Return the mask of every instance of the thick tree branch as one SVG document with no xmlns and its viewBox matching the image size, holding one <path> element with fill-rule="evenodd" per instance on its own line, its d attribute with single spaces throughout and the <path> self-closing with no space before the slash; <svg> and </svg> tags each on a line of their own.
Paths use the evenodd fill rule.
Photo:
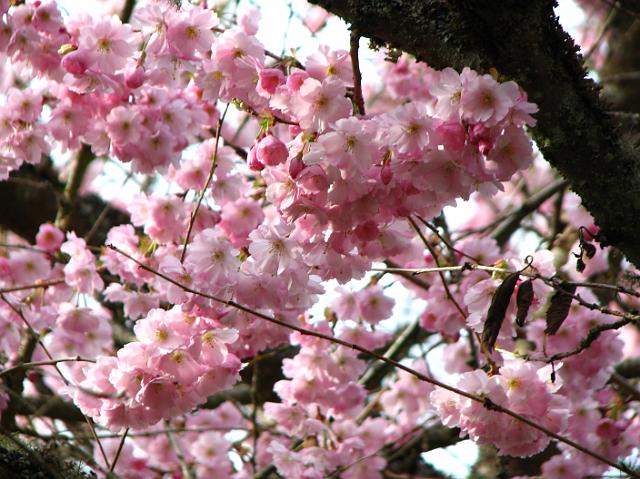
<svg viewBox="0 0 640 479">
<path fill-rule="evenodd" d="M 636 239 L 640 233 L 637 218 L 640 214 L 640 154 L 621 141 L 600 104 L 597 86 L 588 79 L 572 38 L 563 31 L 553 11 L 554 2 L 550 0 L 527 2 L 516 0 L 503 1 L 429 0 L 418 2 L 411 0 L 313 0 L 319 5 L 349 21 L 358 32 L 380 43 L 386 43 L 411 53 L 435 68 L 451 66 L 461 70 L 466 65 L 484 72 L 493 67 L 507 79 L 514 79 L 527 91 L 530 100 L 538 104 L 540 110 L 534 136 L 545 157 L 571 184 L 572 189 L 580 196 L 601 229 L 601 243 L 618 246 L 633 263 L 640 264 L 640 243 Z"/>
<path fill-rule="evenodd" d="M 0 182 L 0 228 L 11 231 L 33 243 L 40 224 L 55 221 L 58 208 L 58 204 L 62 201 L 64 185 L 58 180 L 57 175 L 49 160 L 45 160 L 36 167 L 27 164 L 12 173 L 7 181 Z M 68 229 L 75 232 L 82 237 L 91 230 L 107 204 L 96 194 L 75 197 L 75 205 L 70 212 Z M 130 222 L 129 216 L 118 208 L 112 207 L 106 211 L 103 219 L 93 233 L 89 243 L 95 245 L 103 244 L 106 234 L 111 227 Z"/>
</svg>

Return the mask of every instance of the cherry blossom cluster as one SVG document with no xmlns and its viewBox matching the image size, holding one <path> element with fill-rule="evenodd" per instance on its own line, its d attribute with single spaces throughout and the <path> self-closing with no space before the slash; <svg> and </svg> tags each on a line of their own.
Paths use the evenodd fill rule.
<svg viewBox="0 0 640 479">
<path fill-rule="evenodd" d="M 283 360 L 283 372 L 286 379 L 275 384 L 275 390 L 281 398 L 282 403 L 265 403 L 265 415 L 276 423 L 278 430 L 291 437 L 298 437 L 313 445 L 296 452 L 291 450 L 289 443 L 273 437 L 267 449 L 273 463 L 284 477 L 321 478 L 343 466 L 351 466 L 344 472 L 344 476 L 353 479 L 382 478 L 380 471 L 387 465 L 385 459 L 376 453 L 393 437 L 393 430 L 386 431 L 391 424 L 383 418 L 358 419 L 358 413 L 362 411 L 367 394 L 365 388 L 356 381 L 366 366 L 365 362 L 357 358 L 356 352 L 343 348 L 333 348 L 328 355 L 326 341 L 293 333 L 292 342 L 300 345 L 300 351 L 294 358 Z M 369 347 L 381 346 L 380 338 L 364 332 L 360 340 Z M 323 322 L 316 325 L 317 330 L 326 334 L 332 334 L 328 323 Z"/>
<path fill-rule="evenodd" d="M 537 161 L 527 132 L 537 108 L 516 83 L 471 70 L 434 69 L 405 55 L 383 64 L 380 92 L 366 95 L 366 114 L 358 109 L 350 52 L 322 47 L 303 60 L 268 53 L 257 38 L 259 13 L 251 8 L 230 22 L 207 1 L 177 9 L 166 1 L 139 1 L 129 23 L 111 16 L 62 16 L 54 1 L 29 1 L 13 7 L 0 0 L 0 53 L 10 60 L 13 83 L 0 104 L 0 181 L 25 164 L 36 165 L 46 156 L 75 154 L 82 148 L 162 184 L 113 203 L 129 215 L 130 223 L 110 227 L 102 248 L 90 247 L 88 239 L 48 223 L 41 225 L 33 246 L 10 235 L 14 244 L 0 255 L 0 348 L 9 357 L 2 367 L 17 364 L 26 330 L 38 336 L 31 361 L 80 356 L 56 368 L 48 364 L 25 378 L 25 394 L 36 395 L 45 388 L 61 393 L 104 430 L 131 433 L 125 441 L 103 440 L 108 458 L 120 454 L 115 473 L 131 478 L 182 477 L 181 467 L 191 467 L 197 477 L 249 478 L 272 463 L 282 477 L 313 479 L 339 473 L 345 479 L 379 478 L 388 463 L 383 446 L 406 444 L 421 424 L 438 419 L 480 444 L 493 444 L 504 455 L 530 456 L 547 448 L 549 435 L 491 407 L 499 406 L 615 460 L 629 454 L 640 439 L 637 411 L 620 405 L 621 396 L 608 382 L 615 363 L 639 350 L 624 353 L 621 332 L 605 330 L 584 350 L 547 365 L 551 356 L 578 349 L 591 330 L 608 324 L 612 318 L 575 302 L 557 333 L 549 335 L 544 316 L 555 290 L 549 278 L 586 279 L 608 268 L 608 249 L 598 249 L 580 273 L 568 252 L 580 248 L 579 227 L 596 232 L 592 219 L 569 192 L 561 199 L 567 218 L 566 246 L 530 252 L 476 233 L 455 240 L 455 249 L 437 236 L 419 237 L 414 229 L 462 199 L 475 214 L 462 226 L 470 231 L 497 222 L 496 214 L 554 179 Z M 372 351 L 385 347 L 392 337 L 386 326 L 400 300 L 386 290 L 386 278 L 366 274 L 385 260 L 401 269 L 456 267 L 467 263 L 495 270 L 465 269 L 398 279 L 419 305 L 412 309 L 444 358 L 445 381 L 481 401 L 434 386 L 421 378 L 441 379 L 429 367 L 430 348 L 404 362 L 415 372 L 398 371 L 369 391 L 364 381 L 370 358 L 327 340 L 338 340 Z M 211 396 L 237 384 L 243 367 L 282 347 L 295 353 L 281 363 L 284 377 L 273 386 L 280 400 L 248 409 L 226 402 L 212 410 L 200 409 Z M 606 472 L 602 462 L 560 443 L 559 453 L 541 466 L 545 478 L 559 479 Z M 491 352 L 479 341 L 498 288 L 510 271 L 520 272 Z M 532 277 L 532 300 L 522 325 L 515 325 L 518 290 Z M 553 206 L 547 202 L 531 218 L 532 228 L 548 233 Z M 328 290 L 331 296 L 322 321 L 310 312 Z M 11 396 L 0 383 L 0 413 L 10 407 Z M 326 12 L 313 12 L 310 30 L 326 21 Z M 301 327 L 326 337 L 292 332 L 282 325 Z M 586 288 L 579 298 L 589 305 L 598 301 Z M 111 467 L 96 449 L 97 471 Z M 37 427 L 55 434 L 57 425 L 41 423 Z M 356 288 L 350 281 L 367 277 L 366 285 Z"/>
<path fill-rule="evenodd" d="M 501 369 L 500 374 L 489 377 L 483 372 L 478 370 L 462 374 L 456 384 L 460 389 L 477 395 L 496 404 L 535 420 L 554 432 L 563 432 L 566 427 L 568 408 L 566 399 L 560 395 L 553 395 L 559 384 L 551 384 L 549 379 L 550 367 L 539 368 L 532 364 L 517 361 L 513 363 L 506 363 Z M 482 404 L 438 388 L 431 395 L 431 400 L 444 424 L 453 427 L 458 427 L 473 440 L 481 444 L 494 444 L 502 454 L 517 456 L 529 456 L 542 451 L 548 444 L 550 440 L 549 436 L 528 426 L 505 414 L 487 408 Z"/>
</svg>

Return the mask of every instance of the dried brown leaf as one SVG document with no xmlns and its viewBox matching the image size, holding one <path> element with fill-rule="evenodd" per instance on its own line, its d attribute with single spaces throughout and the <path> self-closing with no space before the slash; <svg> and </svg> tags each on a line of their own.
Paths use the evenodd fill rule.
<svg viewBox="0 0 640 479">
<path fill-rule="evenodd" d="M 493 296 L 491 304 L 488 311 L 481 338 L 488 352 L 492 352 L 495 346 L 496 341 L 502 324 L 512 295 L 519 277 L 519 273 L 511 273 L 497 288 Z"/>
<path fill-rule="evenodd" d="M 546 322 L 547 326 L 545 330 L 545 334 L 552 335 L 556 334 L 563 322 L 567 318 L 576 288 L 576 284 L 570 284 L 564 283 L 560 285 L 560 289 L 552 296 L 550 305 L 546 314 Z"/>
<path fill-rule="evenodd" d="M 532 280 L 529 279 L 520 284 L 516 297 L 517 301 L 517 305 L 516 324 L 521 327 L 524 325 L 528 312 L 534 297 Z"/>
</svg>

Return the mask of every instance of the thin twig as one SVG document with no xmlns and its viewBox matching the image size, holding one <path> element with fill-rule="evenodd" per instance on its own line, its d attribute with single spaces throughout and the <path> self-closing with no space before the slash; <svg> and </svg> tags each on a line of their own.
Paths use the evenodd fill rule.
<svg viewBox="0 0 640 479">
<path fill-rule="evenodd" d="M 215 137 L 215 143 L 211 167 L 209 173 L 207 180 L 199 195 L 196 205 L 191 215 L 179 262 L 184 262 L 187 250 L 187 246 L 189 242 L 193 227 L 200 207 L 207 190 L 211 182 L 218 163 L 218 153 L 219 143 L 221 136 L 221 132 L 225 117 L 229 108 L 229 104 L 227 104 L 222 115 L 219 120 L 217 125 Z"/>
<path fill-rule="evenodd" d="M 365 105 L 362 90 L 362 77 L 360 69 L 358 52 L 359 46 L 360 36 L 355 29 L 352 29 L 350 36 L 350 55 L 354 79 L 354 97 L 353 99 L 357 115 L 365 115 Z"/>
<path fill-rule="evenodd" d="M 589 48 L 583 58 L 583 62 L 587 63 L 595 52 L 599 47 L 603 39 L 615 16 L 615 9 L 611 9 L 608 13 L 607 17 L 601 26 L 599 31 L 591 46 Z"/>
<path fill-rule="evenodd" d="M 451 251 L 456 253 L 463 257 L 464 257 L 479 264 L 481 263 L 478 258 L 469 255 L 461 250 L 454 247 L 448 240 L 444 238 L 444 236 L 439 233 L 436 227 L 421 217 L 417 216 L 418 219 L 439 238 Z"/>
<path fill-rule="evenodd" d="M 177 457 L 181 469 L 182 475 L 184 479 L 194 479 L 189 466 L 185 460 L 184 455 L 179 445 L 172 434 L 169 429 L 165 429 L 166 434 L 170 444 L 174 451 Z M 165 426 L 169 422 L 165 421 Z"/>
<path fill-rule="evenodd" d="M 114 472 L 117 462 L 120 456 L 124 446 L 129 430 L 128 426 L 124 432 L 118 446 L 116 453 L 112 462 L 109 470 L 110 472 Z"/>
<path fill-rule="evenodd" d="M 621 375 L 614 371 L 610 377 L 609 382 L 616 385 L 621 390 L 627 393 L 632 399 L 636 401 L 640 401 L 640 392 Z"/>
<path fill-rule="evenodd" d="M 501 273 L 508 274 L 516 272 L 523 276 L 542 280 L 555 287 L 558 287 L 558 280 L 551 278 L 542 276 L 536 273 L 529 273 L 525 271 L 513 271 L 509 269 L 470 263 L 466 263 L 462 265 L 422 268 L 402 268 L 398 267 L 380 268 L 371 268 L 371 271 L 376 271 L 394 273 L 410 273 L 416 275 L 430 273 L 450 272 L 454 271 L 479 270 L 491 273 Z M 640 297 L 640 292 L 631 289 L 620 285 L 613 285 L 604 283 L 600 283 L 581 281 L 567 281 L 563 284 L 590 288 L 611 290 L 620 293 L 636 297 Z M 616 312 L 614 315 L 622 316 L 622 313 Z M 639 319 L 640 317 L 633 315 L 632 319 Z"/>
<path fill-rule="evenodd" d="M 385 260 L 384 262 L 390 270 L 388 271 L 402 277 L 413 284 L 427 291 L 428 291 L 431 285 L 414 274 L 401 271 L 402 268 L 397 264 L 391 260 Z"/>
<path fill-rule="evenodd" d="M 65 283 L 65 279 L 61 278 L 59 279 L 50 280 L 46 281 L 42 281 L 35 283 L 27 285 L 23 285 L 5 288 L 0 289 L 0 293 L 8 293 L 26 290 L 32 289 L 45 288 Z"/>
<path fill-rule="evenodd" d="M 180 428 L 169 428 L 158 430 L 130 433 L 126 436 L 130 438 L 137 437 L 151 437 L 166 434 L 166 432 L 178 433 L 201 432 L 217 431 L 226 432 L 234 430 L 246 430 L 248 429 L 240 426 L 228 427 L 208 427 Z M 81 436 L 79 435 L 67 436 L 63 434 L 51 434 L 53 435 L 37 436 L 46 439 L 50 438 L 58 440 L 66 440 L 71 441 L 78 440 L 93 439 L 93 436 Z M 120 433 L 99 433 L 98 436 L 101 439 L 109 439 L 122 437 Z"/>
<path fill-rule="evenodd" d="M 94 363 L 97 361 L 94 359 L 83 358 L 78 356 L 76 357 L 71 357 L 55 359 L 51 360 L 28 362 L 17 364 L 14 366 L 1 370 L 0 371 L 0 377 L 22 368 L 28 369 L 29 368 L 42 366 L 49 365 L 53 365 L 57 364 L 61 362 L 90 362 Z"/>
<path fill-rule="evenodd" d="M 466 319 L 468 315 L 453 296 L 450 290 L 443 271 L 438 271 L 439 276 L 445 292 L 447 300 L 453 303 L 463 319 Z M 440 262 L 437 254 L 414 220 L 409 215 L 408 220 L 422 241 L 425 246 L 429 251 L 435 262 L 437 267 L 440 268 Z"/>
<path fill-rule="evenodd" d="M 75 165 L 67 182 L 63 194 L 60 199 L 60 202 L 55 222 L 56 226 L 65 232 L 70 227 L 71 217 L 77 196 L 87 171 L 90 164 L 95 158 L 90 145 L 83 144 L 77 156 Z"/>
<path fill-rule="evenodd" d="M 126 0 L 126 1 L 120 16 L 122 23 L 129 23 L 130 20 L 134 9 L 135 8 L 136 0 Z"/>
<path fill-rule="evenodd" d="M 523 202 L 521 206 L 507 217 L 493 232 L 491 237 L 496 240 L 499 245 L 504 245 L 518 228 L 522 220 L 531 213 L 538 209 L 544 202 L 555 194 L 563 190 L 569 185 L 568 181 L 563 179 L 555 182 L 532 195 Z"/>
<path fill-rule="evenodd" d="M 600 336 L 602 332 L 609 330 L 613 330 L 621 328 L 632 321 L 626 318 L 615 322 L 604 324 L 591 328 L 587 335 L 574 350 L 561 353 L 555 354 L 545 360 L 550 363 L 564 359 L 568 357 L 576 355 L 582 352 L 592 345 Z"/>
</svg>

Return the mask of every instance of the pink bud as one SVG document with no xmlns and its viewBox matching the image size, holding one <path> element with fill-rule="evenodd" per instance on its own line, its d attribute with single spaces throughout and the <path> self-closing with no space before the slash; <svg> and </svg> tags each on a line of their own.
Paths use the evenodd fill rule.
<svg viewBox="0 0 640 479">
<path fill-rule="evenodd" d="M 391 169 L 388 164 L 385 164 L 382 168 L 380 173 L 380 177 L 383 184 L 388 185 L 392 179 L 393 177 L 393 173 Z"/>
<path fill-rule="evenodd" d="M 68 72 L 75 75 L 80 75 L 84 74 L 88 67 L 89 62 L 88 59 L 88 55 L 84 52 L 76 50 L 64 56 L 61 63 L 62 67 Z"/>
<path fill-rule="evenodd" d="M 270 135 L 265 137 L 257 144 L 256 155 L 259 161 L 265 165 L 271 166 L 275 166 L 284 162 L 285 162 L 288 156 L 288 151 L 285 144 L 275 136 Z"/>
<path fill-rule="evenodd" d="M 144 83 L 145 77 L 145 71 L 141 66 L 137 66 L 137 67 L 133 69 L 126 72 L 125 77 L 125 82 L 126 86 L 130 89 L 135 89 L 140 87 Z"/>
<path fill-rule="evenodd" d="M 291 92 L 295 93 L 299 91 L 300 87 L 305 80 L 310 77 L 308 73 L 300 69 L 294 68 L 291 72 L 286 82 L 287 86 Z"/>
<path fill-rule="evenodd" d="M 289 173 L 292 179 L 295 179 L 305 167 L 306 166 L 300 156 L 295 156 L 291 161 L 289 167 Z"/>
<path fill-rule="evenodd" d="M 440 135 L 443 145 L 448 149 L 458 152 L 463 150 L 466 138 L 466 130 L 459 122 L 448 122 L 440 125 L 436 128 L 436 132 Z"/>
<path fill-rule="evenodd" d="M 303 131 L 301 127 L 298 125 L 289 125 L 289 127 L 288 129 L 290 134 L 294 137 L 298 135 Z"/>
<path fill-rule="evenodd" d="M 8 258 L 2 257 L 0 257 L 0 278 L 2 279 L 6 279 L 10 277 L 11 271 L 11 265 Z"/>
<path fill-rule="evenodd" d="M 263 91 L 265 93 L 271 95 L 275 93 L 277 87 L 281 85 L 285 82 L 285 77 L 281 70 L 272 68 L 268 68 L 260 71 L 259 74 L 259 78 L 258 89 Z"/>
<path fill-rule="evenodd" d="M 493 129 L 488 128 L 482 124 L 474 124 L 469 130 L 469 139 L 471 143 L 477 146 L 479 150 L 482 154 L 486 155 L 490 152 L 493 147 L 495 143 L 495 135 Z"/>
<path fill-rule="evenodd" d="M 379 230 L 376 223 L 370 220 L 357 226 L 354 231 L 357 238 L 363 241 L 371 241 L 377 238 L 379 234 Z"/>
<path fill-rule="evenodd" d="M 257 150 L 256 144 L 249 150 L 248 159 L 248 165 L 251 170 L 256 171 L 260 171 L 264 169 L 264 165 L 257 157 L 256 149 Z"/>
</svg>

